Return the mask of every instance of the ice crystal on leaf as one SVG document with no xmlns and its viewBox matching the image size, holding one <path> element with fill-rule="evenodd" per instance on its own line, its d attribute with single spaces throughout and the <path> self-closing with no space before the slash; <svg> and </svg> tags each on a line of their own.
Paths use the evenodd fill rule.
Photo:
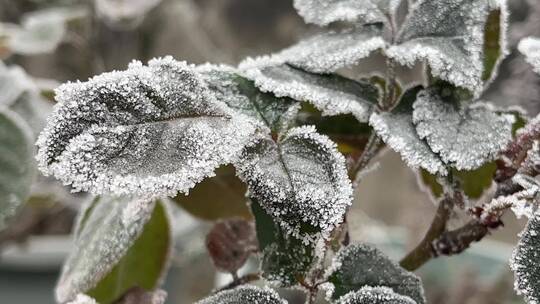
<svg viewBox="0 0 540 304">
<path fill-rule="evenodd" d="M 8 220 L 15 216 L 20 207 L 24 204 L 30 193 L 30 189 L 35 177 L 35 163 L 33 159 L 34 151 L 32 141 L 32 133 L 27 124 L 15 113 L 7 109 L 0 108 L 0 231 L 6 228 Z"/>
<path fill-rule="evenodd" d="M 332 31 L 316 35 L 300 42 L 280 52 L 277 56 L 281 57 L 288 63 L 296 67 L 315 73 L 326 73 L 333 72 L 341 68 L 355 64 L 372 54 L 376 50 L 384 48 L 385 44 L 380 27 L 371 25 L 373 26 L 366 26 L 351 28 L 336 32 Z"/>
<path fill-rule="evenodd" d="M 427 60 L 433 75 L 456 85 L 470 90 L 478 95 L 483 88 L 484 56 L 484 33 L 490 10 L 502 9 L 506 8 L 503 0 L 423 0 L 415 3 L 396 40 L 396 44 L 387 50 L 387 55 L 402 64 L 411 65 L 418 60 Z"/>
<path fill-rule="evenodd" d="M 287 304 L 287 301 L 283 299 L 273 290 L 269 288 L 261 288 L 248 285 L 244 285 L 233 289 L 219 292 L 216 294 L 198 302 L 195 304 Z"/>
<path fill-rule="evenodd" d="M 67 304 L 98 304 L 95 300 L 87 295 L 83 294 L 77 294 L 73 301 L 68 302 Z"/>
<path fill-rule="evenodd" d="M 304 19 L 307 23 L 311 23 L 324 26 L 337 21 L 345 21 L 358 23 L 362 24 L 369 23 L 385 22 L 387 19 L 387 15 L 393 13 L 400 0 L 364 0 L 360 1 L 354 0 L 295 0 L 294 5 L 298 12 Z"/>
<path fill-rule="evenodd" d="M 88 293 L 93 296 L 94 290 L 102 280 L 113 273 L 116 266 L 139 240 L 145 228 L 156 229 L 153 233 L 165 233 L 159 237 L 168 243 L 167 231 L 162 231 L 161 227 L 168 224 L 162 224 L 163 207 L 156 208 L 157 202 L 140 199 L 97 198 L 85 205 L 80 216 L 75 231 L 75 247 L 65 263 L 56 290 L 56 297 L 59 302 L 65 302 L 72 299 L 79 293 Z M 152 256 L 153 251 L 161 250 L 161 244 L 154 243 L 145 245 L 154 246 L 146 249 L 144 259 L 160 259 L 159 265 L 166 264 L 166 256 Z M 122 295 L 124 288 L 129 288 L 134 286 L 124 286 L 124 282 L 113 277 L 116 285 L 115 291 L 121 294 L 108 295 L 110 300 Z M 146 283 L 156 270 L 158 274 L 162 269 L 150 269 L 146 266 L 138 266 L 146 271 Z M 141 263 L 136 254 L 132 252 L 130 258 L 135 263 Z M 136 275 L 125 280 L 136 280 Z M 141 284 L 141 282 L 134 281 L 133 284 Z M 134 265 L 126 264 L 126 268 Z M 102 298 L 106 295 L 98 293 Z M 152 223 L 151 227 L 146 223 Z M 156 209 L 161 212 L 156 213 Z"/>
<path fill-rule="evenodd" d="M 514 287 L 517 293 L 525 297 L 528 304 L 536 304 L 540 303 L 540 269 L 538 266 L 538 262 L 540 258 L 540 212 L 536 212 L 527 225 L 525 229 L 521 234 L 521 238 L 513 253 L 510 263 L 512 269 L 515 275 L 515 282 Z"/>
<path fill-rule="evenodd" d="M 417 87 L 409 90 L 405 93 L 399 106 L 391 112 L 379 113 L 374 113 L 370 119 L 370 124 L 386 144 L 401 155 L 404 160 L 410 167 L 415 168 L 421 167 L 433 174 L 445 175 L 448 173 L 444 163 L 440 159 L 418 135 L 414 126 L 412 114 L 413 108 L 413 104 L 420 89 L 421 88 Z"/>
<path fill-rule="evenodd" d="M 319 233 L 326 237 L 342 220 L 347 208 L 351 204 L 352 190 L 351 184 L 347 176 L 344 157 L 337 151 L 336 145 L 325 136 L 317 134 L 314 127 L 299 127 L 290 130 L 276 142 L 269 137 L 261 138 L 253 145 L 244 150 L 240 159 L 236 165 L 240 176 L 247 184 L 251 196 L 255 198 L 261 205 L 288 233 L 307 241 L 311 239 L 310 235 Z"/>
<path fill-rule="evenodd" d="M 538 38 L 529 37 L 522 40 L 518 47 L 519 51 L 525 56 L 528 63 L 532 65 L 536 73 L 540 73 L 540 39 Z"/>
<path fill-rule="evenodd" d="M 264 91 L 271 92 L 277 96 L 289 97 L 299 101 L 307 101 L 321 111 L 323 115 L 328 116 L 343 114 L 351 114 L 361 122 L 367 121 L 377 102 L 379 93 L 377 88 L 367 83 L 355 81 L 338 75 L 330 74 L 321 75 L 307 72 L 284 63 L 277 57 L 265 57 L 247 60 L 241 66 L 247 76 L 255 81 L 256 86 Z"/>
<path fill-rule="evenodd" d="M 500 115 L 495 112 L 494 108 L 487 104 L 477 102 L 470 105 L 462 105 L 459 101 L 443 95 L 447 89 L 434 87 L 420 92 L 414 105 L 413 122 L 416 126 L 416 130 L 421 139 L 425 139 L 432 151 L 438 154 L 443 162 L 454 167 L 459 170 L 475 170 L 485 163 L 494 159 L 497 154 L 504 149 L 512 137 L 512 125 L 514 121 L 514 117 L 510 115 Z"/>
<path fill-rule="evenodd" d="M 387 287 L 364 287 L 359 290 L 355 292 L 351 292 L 344 296 L 339 299 L 336 303 L 339 304 L 416 304 L 416 302 L 410 298 L 393 292 L 393 290 Z"/>
<path fill-rule="evenodd" d="M 414 299 L 413 303 L 422 304 L 426 303 L 423 288 L 420 279 L 412 273 L 408 272 L 386 256 L 379 250 L 365 244 L 355 244 L 348 246 L 341 250 L 334 259 L 328 281 L 333 284 L 333 291 L 331 295 L 332 299 L 338 299 L 343 296 L 367 286 L 372 287 L 387 287 L 392 289 L 396 293 L 406 298 Z M 344 302 L 348 304 L 357 302 Z"/>
<path fill-rule="evenodd" d="M 192 66 L 167 58 L 150 60 L 148 67 L 134 61 L 126 71 L 105 73 L 86 82 L 65 84 L 57 90 L 57 105 L 38 141 L 38 159 L 41 170 L 48 175 L 53 175 L 67 184 L 71 184 L 77 189 L 100 193 L 130 194 L 151 196 L 162 195 L 174 195 L 178 192 L 186 192 L 221 165 L 229 163 L 234 160 L 255 131 L 256 127 L 243 117 L 235 115 L 224 103 L 218 101 Z"/>
<path fill-rule="evenodd" d="M 287 98 L 277 98 L 273 94 L 262 92 L 255 86 L 254 82 L 248 79 L 239 71 L 231 67 L 206 64 L 196 68 L 208 86 L 215 94 L 216 98 L 220 101 L 225 103 L 237 113 L 245 115 L 253 119 L 262 125 L 268 127 L 272 132 L 277 132 L 282 128 L 287 126 L 289 122 L 288 118 L 293 118 L 298 111 L 300 106 L 298 101 Z"/>
</svg>

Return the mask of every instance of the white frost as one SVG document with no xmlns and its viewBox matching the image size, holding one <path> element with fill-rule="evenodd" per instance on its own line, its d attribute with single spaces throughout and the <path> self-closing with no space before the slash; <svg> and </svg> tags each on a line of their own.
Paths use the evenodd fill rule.
<svg viewBox="0 0 540 304">
<path fill-rule="evenodd" d="M 540 39 L 538 38 L 529 37 L 522 40 L 519 44 L 518 48 L 521 53 L 525 56 L 528 63 L 532 65 L 536 73 L 540 73 Z"/>
</svg>

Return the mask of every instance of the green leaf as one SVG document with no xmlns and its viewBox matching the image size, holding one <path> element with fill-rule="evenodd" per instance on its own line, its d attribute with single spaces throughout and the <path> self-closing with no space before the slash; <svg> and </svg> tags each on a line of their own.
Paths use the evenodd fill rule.
<svg viewBox="0 0 540 304">
<path fill-rule="evenodd" d="M 369 83 L 357 81 L 334 74 L 317 74 L 308 72 L 284 63 L 276 62 L 266 57 L 262 57 L 243 64 L 244 73 L 250 78 L 254 80 L 257 87 L 264 91 L 270 92 L 281 97 L 289 97 L 298 101 L 305 101 L 310 103 L 322 112 L 326 116 L 331 116 L 345 114 L 352 114 L 361 122 L 366 122 L 377 104 L 379 93 L 378 88 Z"/>
<path fill-rule="evenodd" d="M 306 244 L 292 236 L 287 235 L 273 219 L 260 205 L 256 199 L 251 199 L 251 208 L 255 218 L 257 237 L 262 254 L 261 265 L 262 274 L 265 279 L 276 283 L 281 286 L 286 287 L 294 286 L 307 277 L 313 265 L 315 258 L 314 253 L 314 249 L 311 244 Z"/>
<path fill-rule="evenodd" d="M 208 64 L 197 67 L 197 71 L 202 75 L 209 88 L 215 93 L 217 99 L 225 103 L 231 108 L 238 112 L 254 119 L 269 128 L 273 132 L 278 132 L 282 127 L 287 125 L 290 116 L 294 116 L 298 110 L 299 104 L 298 102 L 289 98 L 277 98 L 274 94 L 262 92 L 255 86 L 254 82 L 242 76 L 241 72 L 233 68 L 226 66 L 217 66 Z"/>
<path fill-rule="evenodd" d="M 0 231 L 6 228 L 9 220 L 14 217 L 19 209 L 25 202 L 29 196 L 31 186 L 34 180 L 36 171 L 35 169 L 34 152 L 32 140 L 32 132 L 27 124 L 15 113 L 9 110 L 0 108 Z"/>
<path fill-rule="evenodd" d="M 386 287 L 368 287 L 370 286 L 361 288 L 359 291 L 349 293 L 339 299 L 335 304 L 418 304 L 413 300 L 406 296 L 400 295 L 396 293 L 391 289 Z"/>
<path fill-rule="evenodd" d="M 485 191 L 492 185 L 494 176 L 497 169 L 495 162 L 489 162 L 477 169 L 469 171 L 463 170 L 462 172 L 452 167 L 452 176 L 458 180 L 464 192 L 469 198 L 476 199 L 481 198 Z M 442 197 L 443 193 L 443 188 L 437 180 L 437 177 L 422 169 L 419 174 L 422 181 L 428 188 L 433 196 L 436 198 Z"/>
<path fill-rule="evenodd" d="M 86 205 L 87 210 L 82 210 L 79 232 L 76 236 L 74 249 L 65 263 L 56 291 L 56 297 L 59 302 L 65 302 L 70 300 L 80 293 L 88 294 L 102 304 L 111 303 L 119 298 L 129 289 L 136 286 L 149 290 L 154 290 L 160 284 L 168 263 L 172 240 L 170 223 L 165 207 L 162 202 L 154 202 L 143 200 L 134 200 L 110 198 L 101 198 L 96 202 L 92 202 Z"/>
<path fill-rule="evenodd" d="M 263 137 L 244 150 L 239 160 L 235 165 L 241 179 L 247 183 L 249 191 L 251 197 L 255 198 L 268 213 L 274 215 L 277 222 L 284 230 L 288 234 L 309 242 L 321 237 L 328 237 L 331 231 L 342 222 L 345 213 L 352 200 L 352 190 L 351 183 L 347 176 L 344 157 L 337 151 L 336 146 L 328 138 L 317 133 L 314 127 L 297 127 L 290 130 L 276 141 L 268 137 Z"/>
<path fill-rule="evenodd" d="M 379 250 L 365 244 L 354 244 L 343 248 L 334 259 L 331 273 L 328 280 L 334 287 L 331 297 L 336 300 L 350 292 L 358 291 L 367 286 L 374 287 L 389 287 L 396 293 L 403 296 L 409 297 L 419 304 L 426 303 L 421 280 L 413 274 L 400 267 L 397 263 L 391 260 Z"/>
<path fill-rule="evenodd" d="M 540 212 L 537 211 L 529 221 L 525 229 L 521 234 L 521 238 L 513 253 L 510 263 L 512 270 L 514 271 L 515 279 L 514 287 L 518 294 L 522 295 L 528 304 L 534 304 L 540 302 L 540 268 L 538 263 L 540 256 Z"/>
<path fill-rule="evenodd" d="M 482 80 L 486 82 L 496 77 L 498 65 L 507 54 L 506 37 L 507 25 L 506 27 L 507 19 L 507 9 L 504 1 L 500 1 L 502 7 L 490 11 L 485 26 L 484 35 L 483 62 L 484 60 L 483 69 Z"/>
<path fill-rule="evenodd" d="M 274 290 L 267 288 L 261 288 L 249 285 L 244 285 L 234 289 L 222 291 L 198 302 L 195 304 L 287 304 L 287 301 L 283 300 Z"/>
<path fill-rule="evenodd" d="M 188 195 L 180 194 L 173 199 L 176 204 L 192 215 L 200 219 L 213 221 L 233 217 L 240 217 L 246 219 L 251 219 L 251 214 L 246 204 L 245 194 L 247 189 L 244 183 L 236 176 L 234 167 L 230 166 L 219 167 L 215 172 L 216 176 L 206 179 L 193 188 Z"/>
</svg>

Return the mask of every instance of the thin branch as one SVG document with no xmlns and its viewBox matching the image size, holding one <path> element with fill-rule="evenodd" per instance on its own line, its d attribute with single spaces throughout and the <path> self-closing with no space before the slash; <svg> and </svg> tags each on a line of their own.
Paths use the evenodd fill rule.
<svg viewBox="0 0 540 304">
<path fill-rule="evenodd" d="M 408 254 L 400 261 L 400 265 L 407 270 L 412 271 L 417 269 L 431 259 L 436 256 L 436 254 L 432 246 L 433 242 L 437 240 L 446 230 L 446 226 L 451 214 L 454 204 L 453 199 L 446 197 L 441 201 L 426 235 L 420 243 Z"/>
</svg>

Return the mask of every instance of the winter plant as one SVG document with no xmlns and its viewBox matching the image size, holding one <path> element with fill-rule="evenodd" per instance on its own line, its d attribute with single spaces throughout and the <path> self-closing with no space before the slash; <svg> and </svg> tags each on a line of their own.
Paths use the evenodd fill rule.
<svg viewBox="0 0 540 304">
<path fill-rule="evenodd" d="M 274 289 L 298 288 L 306 292 L 306 303 L 314 303 L 322 293 L 329 303 L 346 304 L 382 303 L 403 304 L 426 304 L 421 280 L 412 272 L 434 258 L 458 254 L 502 225 L 501 217 L 509 210 L 530 220 L 509 263 L 515 274 L 515 288 L 529 304 L 540 302 L 540 213 L 537 209 L 540 192 L 540 118 L 530 119 L 520 109 L 495 107 L 481 97 L 497 74 L 498 65 L 508 52 L 506 42 L 507 10 L 505 0 L 294 0 L 295 7 L 306 22 L 322 27 L 324 31 L 276 54 L 244 60 L 238 67 L 208 64 L 196 66 L 169 57 L 153 59 L 146 65 L 134 60 L 125 71 L 108 72 L 84 82 L 65 83 L 56 90 L 57 103 L 37 141 L 38 169 L 75 189 L 96 195 L 82 207 L 74 232 L 75 248 L 65 264 L 55 292 L 58 303 L 111 303 L 129 297 L 162 304 L 166 295 L 159 289 L 168 268 L 172 242 L 169 210 L 171 202 L 186 207 L 191 194 L 209 218 L 243 215 L 218 221 L 207 237 L 207 249 L 217 269 L 232 274 L 233 281 L 197 303 L 286 303 Z M 415 171 L 439 206 L 423 241 L 397 263 L 370 244 L 351 243 L 346 220 L 355 189 L 385 146 L 395 151 Z M 26 198 L 34 175 L 32 135 L 13 99 L 2 103 L 0 115 L 0 226 L 4 226 Z M 540 73 L 540 39 L 527 38 L 518 46 L 528 62 Z M 371 56 L 384 56 L 383 74 L 359 68 L 357 63 Z M 397 69 L 424 67 L 418 81 L 406 83 L 398 77 Z M 259 258 L 260 270 L 243 276 L 237 273 L 252 254 Z M 455 212 L 468 213 L 469 221 L 454 230 L 447 224 Z M 235 201 L 218 216 L 212 204 L 224 196 Z M 244 203 L 250 208 L 247 215 L 234 209 Z M 483 191 L 495 183 L 496 191 Z"/>
</svg>

